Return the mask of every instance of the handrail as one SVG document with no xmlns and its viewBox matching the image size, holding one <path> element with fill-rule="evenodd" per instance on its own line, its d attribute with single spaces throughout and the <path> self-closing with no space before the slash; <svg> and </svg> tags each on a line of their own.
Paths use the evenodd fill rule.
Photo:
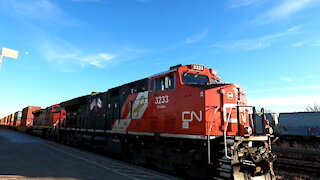
<svg viewBox="0 0 320 180">
<path fill-rule="evenodd" d="M 225 152 L 225 156 L 229 159 L 231 159 L 231 157 L 229 157 L 227 153 L 227 149 L 226 134 L 228 126 L 231 116 L 232 109 L 236 107 L 230 107 L 229 115 L 228 116 L 226 126 L 224 130 L 224 140 Z"/>
<path fill-rule="evenodd" d="M 210 155 L 211 147 L 210 136 L 211 132 L 214 119 L 215 116 L 217 111 L 219 111 L 217 110 L 221 108 L 219 107 L 217 107 L 214 112 L 212 120 L 210 126 L 208 133 L 207 141 L 208 147 L 208 164 L 211 164 L 211 153 Z"/>
<path fill-rule="evenodd" d="M 213 125 L 214 118 L 216 114 L 216 113 L 220 108 L 221 107 L 217 107 L 214 112 L 212 120 L 211 120 L 209 129 L 208 133 L 210 136 L 211 132 Z"/>
<path fill-rule="evenodd" d="M 227 131 L 229 124 L 229 123 L 231 120 L 231 114 L 233 109 L 237 109 L 237 115 L 238 131 L 238 135 L 240 132 L 241 123 L 241 119 L 239 119 L 244 117 L 240 117 L 240 111 L 242 111 L 241 108 L 252 108 L 252 112 L 249 116 L 249 119 L 247 120 L 251 121 L 251 126 L 249 121 L 249 126 L 255 129 L 256 125 L 255 118 L 256 120 L 255 113 L 255 107 L 253 106 L 242 106 L 237 105 L 237 106 L 232 107 L 228 107 L 226 108 L 230 108 L 228 116 L 226 120 L 226 124 L 224 130 L 223 137 L 224 135 L 224 142 L 225 154 L 226 158 L 231 159 L 231 158 L 232 157 L 228 156 L 227 145 Z M 224 115 L 224 118 L 226 118 L 226 115 Z"/>
</svg>

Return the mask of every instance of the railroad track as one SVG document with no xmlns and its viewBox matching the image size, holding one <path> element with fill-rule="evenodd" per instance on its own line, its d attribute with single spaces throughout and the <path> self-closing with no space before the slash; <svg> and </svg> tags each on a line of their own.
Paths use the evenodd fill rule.
<svg viewBox="0 0 320 180">
<path fill-rule="evenodd" d="M 300 148 L 292 147 L 278 146 L 274 146 L 273 148 L 273 152 L 277 155 L 277 159 L 274 163 L 274 169 L 275 169 L 279 172 L 285 172 L 300 175 L 307 175 L 302 179 L 309 179 L 320 178 L 320 157 L 319 159 L 320 154 L 318 149 L 310 148 L 312 149 Z M 306 178 L 310 175 L 313 178 Z"/>
<path fill-rule="evenodd" d="M 298 159 L 294 158 L 282 157 L 278 157 L 274 164 L 275 168 L 278 168 L 297 173 L 307 173 L 316 174 L 320 176 L 320 171 L 319 173 L 320 167 L 320 162 L 317 162 L 315 159 L 314 161 L 308 160 Z"/>
</svg>

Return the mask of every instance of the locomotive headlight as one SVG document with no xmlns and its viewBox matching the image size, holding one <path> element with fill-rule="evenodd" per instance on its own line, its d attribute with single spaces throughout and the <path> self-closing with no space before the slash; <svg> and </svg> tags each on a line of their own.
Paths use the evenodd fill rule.
<svg viewBox="0 0 320 180">
<path fill-rule="evenodd" d="M 252 133 L 252 128 L 250 127 L 245 127 L 245 133 L 251 135 Z"/>
<path fill-rule="evenodd" d="M 251 140 L 250 142 L 249 140 L 248 147 L 252 147 L 253 142 Z"/>
</svg>

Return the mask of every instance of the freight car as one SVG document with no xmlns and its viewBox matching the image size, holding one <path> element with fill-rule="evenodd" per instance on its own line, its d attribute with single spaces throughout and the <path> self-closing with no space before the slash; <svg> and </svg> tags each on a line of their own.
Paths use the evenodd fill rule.
<svg viewBox="0 0 320 180">
<path fill-rule="evenodd" d="M 5 126 L 6 124 L 6 117 L 2 117 L 0 120 L 0 124 L 1 126 Z"/>
<path fill-rule="evenodd" d="M 15 113 L 8 115 L 4 117 L 0 120 L 0 125 L 8 126 L 10 126 L 8 127 L 13 126 L 14 121 L 14 117 Z"/>
<path fill-rule="evenodd" d="M 293 138 L 293 137 L 309 139 L 313 138 L 320 137 L 320 112 L 286 112 L 284 113 L 267 113 L 265 114 L 270 123 L 270 125 L 273 129 L 274 130 L 274 134 L 283 138 Z M 261 125 L 258 124 L 257 130 L 261 132 Z M 256 114 L 257 118 L 261 118 L 261 114 Z"/>
<path fill-rule="evenodd" d="M 53 113 L 52 107 L 34 112 L 33 126 L 29 124 L 31 132 L 35 132 L 35 129 L 40 130 L 41 134 L 49 138 L 53 138 L 64 143 L 80 146 L 91 147 L 97 150 L 120 155 L 127 160 L 136 164 L 153 165 L 166 170 L 183 170 L 193 177 L 212 179 L 275 179 L 272 167 L 274 156 L 271 152 L 272 130 L 266 117 L 263 115 L 261 119 L 256 118 L 255 108 L 247 105 L 247 97 L 238 84 L 222 83 L 215 69 L 193 64 L 184 66 L 180 65 L 172 67 L 167 71 L 145 78 L 110 89 L 105 92 L 98 92 L 66 101 L 59 104 L 61 108 Z M 59 118 L 51 118 L 47 125 L 46 117 L 51 116 L 55 113 L 59 113 Z M 256 133 L 257 123 L 261 124 L 261 133 Z"/>
<path fill-rule="evenodd" d="M 14 113 L 13 127 L 15 127 L 20 126 L 21 122 L 22 112 L 20 111 L 18 111 Z"/>
<path fill-rule="evenodd" d="M 4 118 L 1 118 L 0 121 L 0 125 L 3 126 L 5 121 Z"/>
<path fill-rule="evenodd" d="M 13 114 L 15 113 L 11 114 L 5 117 L 5 125 L 12 127 L 13 126 L 14 118 L 15 114 Z"/>
<path fill-rule="evenodd" d="M 280 113 L 279 116 L 279 123 L 275 128 L 277 133 L 281 136 L 298 136 L 302 137 L 311 138 L 320 137 L 320 112 L 294 112 L 290 113 Z"/>
</svg>

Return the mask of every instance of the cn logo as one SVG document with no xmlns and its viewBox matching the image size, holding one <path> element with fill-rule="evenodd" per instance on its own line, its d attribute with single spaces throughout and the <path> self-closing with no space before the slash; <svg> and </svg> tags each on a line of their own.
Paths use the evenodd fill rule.
<svg viewBox="0 0 320 180">
<path fill-rule="evenodd" d="M 195 114 L 197 113 L 193 111 L 183 111 L 182 114 L 182 128 L 184 129 L 188 129 L 189 127 L 189 123 L 193 121 L 195 119 L 200 122 L 202 121 L 202 112 L 200 109 L 199 114 L 200 115 Z"/>
<path fill-rule="evenodd" d="M 97 107 L 100 108 L 102 107 L 102 102 L 100 98 L 95 99 L 97 98 L 93 99 L 90 105 L 90 110 L 94 110 L 93 109 L 95 106 L 97 111 Z"/>
</svg>

